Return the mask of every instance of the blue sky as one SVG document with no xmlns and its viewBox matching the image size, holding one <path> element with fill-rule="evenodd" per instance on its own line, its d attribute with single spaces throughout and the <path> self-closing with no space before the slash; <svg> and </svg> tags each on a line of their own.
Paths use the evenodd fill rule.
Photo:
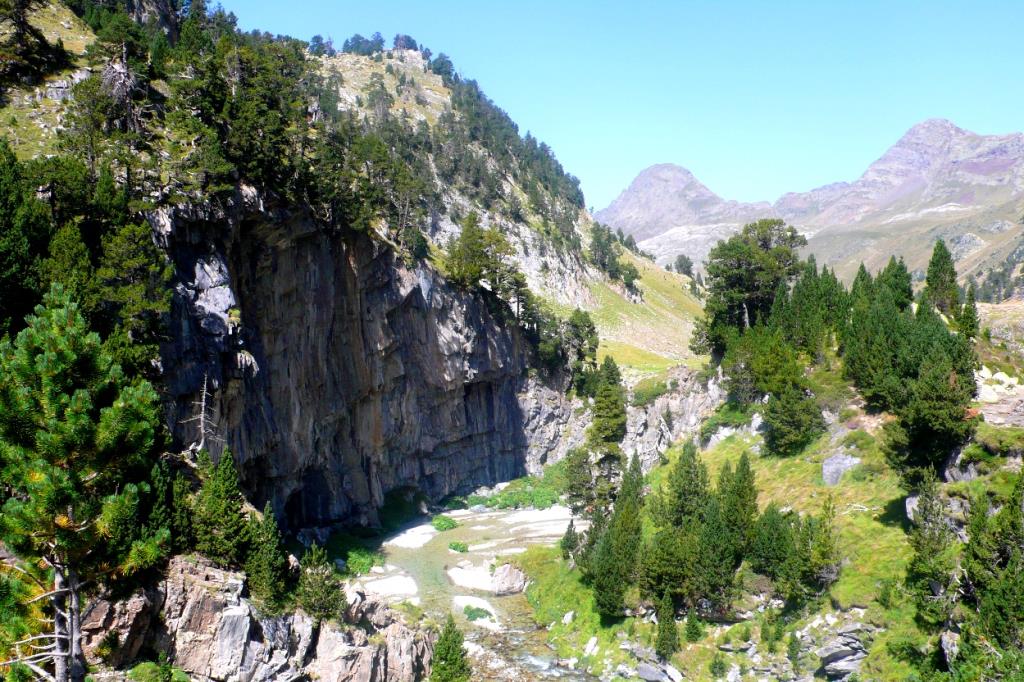
<svg viewBox="0 0 1024 682">
<path fill-rule="evenodd" d="M 222 0 L 245 30 L 256 28 L 307 39 L 315 33 L 332 37 L 338 47 L 349 34 L 381 32 L 389 42 L 394 33 L 407 33 L 434 51 L 448 54 L 464 77 L 471 78 L 525 130 L 550 144 L 565 167 L 580 178 L 589 206 L 604 208 L 642 168 L 661 161 L 682 164 L 723 198 L 774 201 L 780 194 L 856 177 L 909 127 L 926 118 L 943 117 L 978 133 L 1005 133 L 1024 129 L 1024 52 L 1021 48 L 1024 2 L 890 2 L 821 0 L 817 2 L 603 2 L 569 1 L 469 2 L 361 0 L 357 2 Z"/>
</svg>

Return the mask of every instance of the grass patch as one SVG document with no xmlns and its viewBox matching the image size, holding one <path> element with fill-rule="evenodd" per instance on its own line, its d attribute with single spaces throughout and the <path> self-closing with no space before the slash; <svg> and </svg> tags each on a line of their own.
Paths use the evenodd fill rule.
<svg viewBox="0 0 1024 682">
<path fill-rule="evenodd" d="M 600 280 L 590 283 L 590 292 L 595 303 L 589 310 L 601 338 L 600 355 L 610 355 L 623 367 L 644 375 L 662 372 L 673 366 L 684 364 L 700 365 L 689 349 L 689 341 L 695 320 L 702 314 L 700 304 L 687 290 L 689 280 L 684 276 L 668 272 L 651 262 L 626 252 L 621 259 L 634 265 L 640 274 L 637 285 L 641 293 L 641 301 L 636 303 L 628 299 L 616 288 Z"/>
<path fill-rule="evenodd" d="M 627 662 L 630 656 L 619 648 L 618 631 L 631 631 L 638 640 L 653 643 L 653 627 L 631 618 L 609 625 L 603 624 L 596 608 L 591 590 L 581 583 L 579 571 L 570 571 L 558 548 L 533 545 L 516 558 L 516 563 L 532 578 L 525 595 L 533 608 L 535 621 L 542 626 L 550 625 L 549 640 L 561 658 L 579 657 L 588 640 L 595 635 L 598 640 L 598 653 L 591 657 L 582 657 L 578 666 L 595 674 L 614 669 L 618 664 Z M 574 614 L 571 623 L 563 623 L 563 617 L 571 610 Z M 607 658 L 609 662 L 607 669 L 604 663 Z"/>
<path fill-rule="evenodd" d="M 431 525 L 437 530 L 443 532 L 457 528 L 459 524 L 453 518 L 443 515 L 437 515 L 432 518 Z"/>
<path fill-rule="evenodd" d="M 474 606 L 467 604 L 462 611 L 469 621 L 473 621 L 490 618 L 494 615 L 489 611 L 483 608 Z"/>
<path fill-rule="evenodd" d="M 166 667 L 162 668 L 161 664 L 154 662 L 143 662 L 133 667 L 126 677 L 134 682 L 160 682 L 166 678 Z M 189 682 L 190 678 L 183 670 L 176 668 L 170 668 L 172 682 Z"/>
<path fill-rule="evenodd" d="M 667 393 L 669 389 L 667 382 L 656 376 L 640 380 L 633 388 L 633 393 L 632 404 L 637 407 L 641 407 L 646 406 L 652 403 L 658 398 Z"/>
<path fill-rule="evenodd" d="M 739 428 L 750 423 L 755 408 L 750 405 L 742 405 L 738 403 L 729 401 L 720 405 L 713 414 L 701 424 L 700 433 L 701 442 L 707 442 L 720 428 L 725 427 Z"/>
<path fill-rule="evenodd" d="M 565 460 L 548 466 L 541 476 L 529 476 L 513 480 L 502 491 L 490 496 L 470 496 L 464 500 L 467 506 L 483 505 L 490 508 L 498 509 L 527 508 L 546 509 L 557 504 L 566 487 L 565 472 Z"/>
<path fill-rule="evenodd" d="M 815 365 L 807 378 L 809 387 L 823 409 L 836 414 L 840 413 L 849 403 L 854 396 L 853 392 L 849 384 L 842 376 L 841 363 L 831 351 L 824 361 Z"/>
<path fill-rule="evenodd" d="M 660 374 L 665 373 L 673 367 L 679 365 L 681 361 L 645 349 L 627 342 L 602 338 L 598 351 L 598 362 L 603 361 L 604 357 L 609 356 L 613 358 L 617 364 L 624 368 L 647 374 L 655 373 Z"/>
<path fill-rule="evenodd" d="M 468 547 L 467 543 L 459 541 L 450 542 L 448 546 L 450 550 L 459 553 L 464 553 L 468 552 Z"/>
<path fill-rule="evenodd" d="M 1000 456 L 1018 455 L 1024 453 L 1024 428 L 1014 427 L 1000 427 L 983 422 L 978 425 L 974 439 L 977 444 L 993 455 Z"/>
</svg>

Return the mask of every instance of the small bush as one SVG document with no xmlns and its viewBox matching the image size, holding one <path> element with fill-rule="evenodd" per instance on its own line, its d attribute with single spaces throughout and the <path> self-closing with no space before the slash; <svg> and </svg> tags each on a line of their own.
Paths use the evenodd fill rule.
<svg viewBox="0 0 1024 682">
<path fill-rule="evenodd" d="M 437 530 L 442 532 L 453 529 L 458 527 L 458 523 L 450 517 L 443 515 L 436 515 L 431 522 L 432 526 Z"/>
<path fill-rule="evenodd" d="M 663 381 L 658 380 L 654 378 L 648 378 L 637 383 L 633 390 L 633 397 L 632 404 L 637 407 L 647 406 L 666 393 L 669 389 L 667 384 Z"/>
<path fill-rule="evenodd" d="M 716 652 L 713 658 L 709 668 L 711 675 L 716 678 L 722 677 L 726 674 L 727 670 L 726 662 L 721 652 Z"/>
<path fill-rule="evenodd" d="M 381 555 L 366 548 L 357 547 L 349 550 L 347 554 L 346 563 L 346 570 L 353 575 L 360 575 L 369 573 L 373 566 L 381 563 Z"/>
<path fill-rule="evenodd" d="M 900 599 L 900 586 L 895 578 L 886 578 L 881 581 L 877 600 L 884 608 L 891 608 L 897 605 Z"/>
<path fill-rule="evenodd" d="M 185 672 L 170 665 L 166 658 L 166 654 L 161 654 L 161 662 L 143 662 L 133 667 L 127 675 L 128 679 L 134 682 L 189 682 L 189 677 Z"/>
<path fill-rule="evenodd" d="M 454 541 L 449 543 L 448 547 L 451 550 L 458 553 L 465 553 L 468 551 L 468 547 L 467 543 L 459 541 Z"/>
<path fill-rule="evenodd" d="M 751 627 L 749 623 L 745 623 L 739 628 L 738 635 L 739 639 L 744 642 L 749 642 L 752 636 Z"/>
<path fill-rule="evenodd" d="M 469 621 L 475 621 L 481 619 L 491 618 L 493 614 L 489 611 L 483 608 L 473 606 L 467 604 L 464 608 L 463 612 Z"/>
<path fill-rule="evenodd" d="M 841 444 L 845 447 L 852 448 L 860 452 L 865 452 L 871 449 L 875 442 L 875 439 L 865 431 L 859 429 L 848 433 L 843 439 Z"/>
<path fill-rule="evenodd" d="M 750 423 L 753 412 L 752 406 L 748 406 L 733 402 L 725 402 L 701 425 L 700 434 L 701 441 L 705 442 L 722 427 L 738 428 Z"/>
<path fill-rule="evenodd" d="M 854 418 L 858 414 L 858 410 L 854 408 L 849 407 L 845 407 L 839 412 L 838 419 L 841 422 L 846 422 Z"/>
</svg>

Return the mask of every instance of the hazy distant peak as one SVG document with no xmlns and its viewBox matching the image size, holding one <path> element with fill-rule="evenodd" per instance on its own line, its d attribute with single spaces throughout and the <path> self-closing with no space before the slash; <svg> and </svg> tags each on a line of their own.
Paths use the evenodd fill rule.
<svg viewBox="0 0 1024 682">
<path fill-rule="evenodd" d="M 996 258 L 1015 241 L 1003 233 L 1015 227 L 1024 207 L 1024 134 L 979 135 L 938 117 L 914 124 L 853 182 L 836 182 L 804 192 L 783 194 L 774 204 L 730 202 L 715 195 L 686 169 L 674 164 L 659 164 L 644 170 L 610 206 L 596 214 L 601 221 L 634 235 L 644 249 L 667 261 L 681 252 L 700 262 L 716 241 L 737 231 L 743 223 L 762 217 L 777 216 L 787 220 L 811 238 L 811 248 L 826 262 L 841 265 L 875 259 L 882 263 L 895 251 L 921 265 L 939 233 L 951 241 L 968 233 L 973 236 L 971 250 L 961 255 L 980 265 L 983 259 Z"/>
</svg>

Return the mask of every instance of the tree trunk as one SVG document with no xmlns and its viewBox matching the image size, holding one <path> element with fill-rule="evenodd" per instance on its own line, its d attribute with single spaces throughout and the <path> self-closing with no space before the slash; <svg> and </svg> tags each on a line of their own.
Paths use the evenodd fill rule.
<svg viewBox="0 0 1024 682">
<path fill-rule="evenodd" d="M 54 657 L 54 677 L 57 682 L 69 682 L 70 643 L 69 636 L 69 626 L 67 616 L 67 582 L 62 568 L 54 567 L 54 595 L 50 598 L 54 611 L 54 633 L 56 637 Z"/>
<path fill-rule="evenodd" d="M 57 682 L 84 682 L 86 674 L 85 662 L 81 644 L 80 600 L 79 593 L 79 579 L 76 572 L 67 570 L 62 567 L 54 567 L 54 589 L 56 593 L 51 599 L 54 612 L 54 629 L 56 648 L 54 654 L 54 677 Z"/>
<path fill-rule="evenodd" d="M 68 577 L 68 585 L 70 590 L 69 601 L 69 631 L 71 656 L 70 661 L 70 682 L 84 682 L 86 675 L 86 667 L 82 644 L 80 590 L 80 580 L 76 571 L 70 570 Z"/>
</svg>

